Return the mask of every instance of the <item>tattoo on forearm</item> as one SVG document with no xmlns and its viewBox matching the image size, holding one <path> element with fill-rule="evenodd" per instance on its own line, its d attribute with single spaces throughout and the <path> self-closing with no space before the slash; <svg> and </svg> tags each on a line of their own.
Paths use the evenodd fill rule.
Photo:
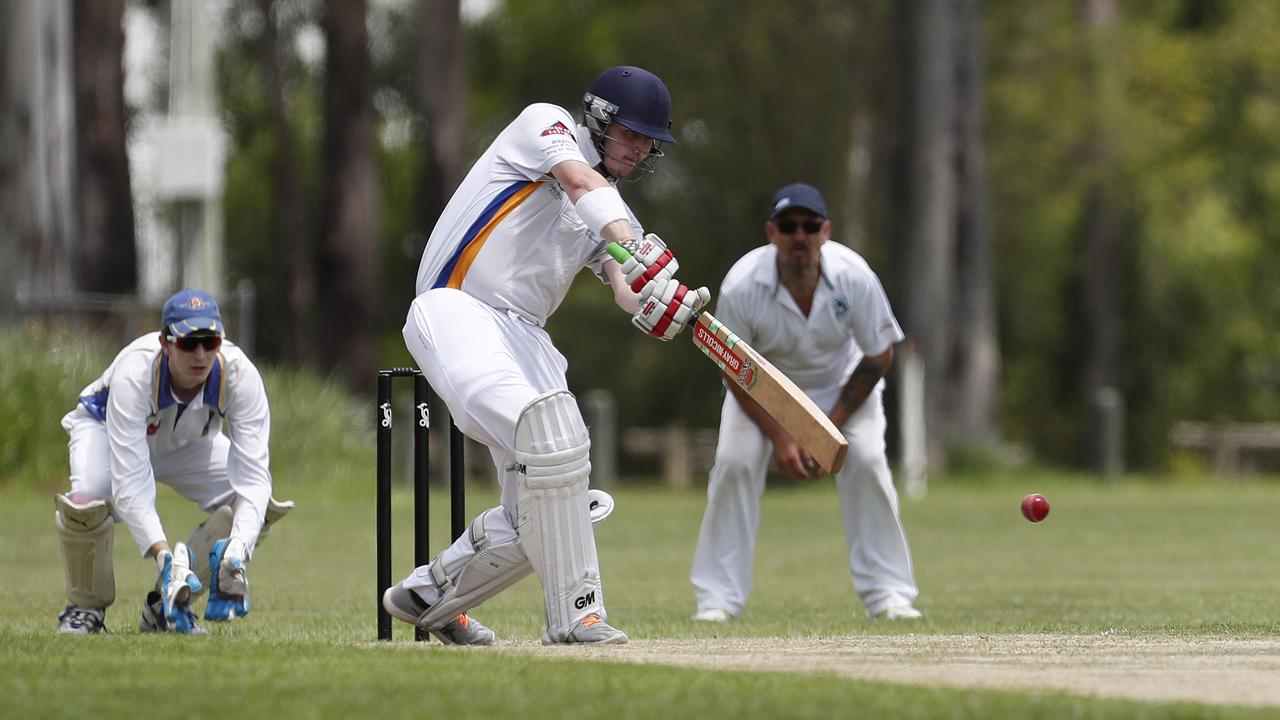
<svg viewBox="0 0 1280 720">
<path fill-rule="evenodd" d="M 843 404 L 852 411 L 860 407 L 884 374 L 880 368 L 866 363 L 860 363 L 854 370 L 849 380 L 841 391 L 840 399 Z"/>
</svg>

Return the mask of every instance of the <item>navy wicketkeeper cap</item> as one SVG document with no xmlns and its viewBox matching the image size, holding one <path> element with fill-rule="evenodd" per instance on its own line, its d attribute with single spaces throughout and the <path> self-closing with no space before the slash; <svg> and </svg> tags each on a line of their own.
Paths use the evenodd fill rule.
<svg viewBox="0 0 1280 720">
<path fill-rule="evenodd" d="M 180 338 L 198 331 L 211 332 L 222 337 L 224 330 L 218 306 L 212 295 L 206 291 L 195 289 L 185 289 L 176 293 L 165 302 L 162 312 L 162 321 L 164 329 L 174 338 Z"/>
</svg>

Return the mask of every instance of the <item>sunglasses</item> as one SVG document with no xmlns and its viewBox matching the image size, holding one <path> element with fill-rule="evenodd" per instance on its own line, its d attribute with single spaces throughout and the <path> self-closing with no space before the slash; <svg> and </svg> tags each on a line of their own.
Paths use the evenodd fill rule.
<svg viewBox="0 0 1280 720">
<path fill-rule="evenodd" d="M 824 220 L 807 220 L 801 223 L 794 220 L 782 220 L 775 223 L 778 230 L 784 234 L 790 234 L 794 233 L 798 226 L 803 227 L 806 234 L 815 234 L 821 231 L 824 224 Z"/>
<path fill-rule="evenodd" d="M 218 336 L 205 335 L 203 336 L 189 336 L 181 338 L 169 338 L 178 348 L 185 352 L 195 352 L 197 348 L 202 347 L 208 352 L 216 352 L 221 346 L 222 342 L 222 338 Z"/>
</svg>

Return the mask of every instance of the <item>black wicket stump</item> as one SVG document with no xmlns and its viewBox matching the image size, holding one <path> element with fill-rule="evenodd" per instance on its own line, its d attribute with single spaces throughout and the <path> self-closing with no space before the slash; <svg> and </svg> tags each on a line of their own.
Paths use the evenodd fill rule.
<svg viewBox="0 0 1280 720">
<path fill-rule="evenodd" d="M 391 458 L 393 417 L 392 402 L 394 377 L 412 377 L 414 384 L 414 411 L 415 415 L 413 475 L 414 503 L 414 566 L 427 565 L 431 559 L 429 543 L 429 409 L 430 391 L 429 384 L 419 370 L 411 368 L 395 368 L 378 372 L 376 417 L 377 479 L 376 503 L 377 603 L 378 640 L 392 640 L 392 619 L 382 605 L 382 596 L 392 584 Z M 450 421 L 450 487 L 451 537 L 455 540 L 465 529 L 464 437 L 460 430 Z M 416 628 L 416 640 L 426 640 L 429 634 Z"/>
</svg>

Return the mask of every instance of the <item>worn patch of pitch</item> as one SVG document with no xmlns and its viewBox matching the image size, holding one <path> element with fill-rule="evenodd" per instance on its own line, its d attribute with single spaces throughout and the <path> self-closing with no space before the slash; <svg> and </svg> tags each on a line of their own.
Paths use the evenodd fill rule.
<svg viewBox="0 0 1280 720">
<path fill-rule="evenodd" d="M 1060 692 L 1078 695 L 1150 701 L 1280 707 L 1280 638 L 1174 637 L 1137 637 L 1118 635 L 1017 634 L 1007 635 L 910 635 L 801 638 L 634 639 L 627 645 L 594 647 L 544 647 L 535 643 L 502 641 L 496 647 L 501 652 L 709 669 L 824 674 L 854 679 L 906 684 L 1030 692 Z"/>
</svg>

